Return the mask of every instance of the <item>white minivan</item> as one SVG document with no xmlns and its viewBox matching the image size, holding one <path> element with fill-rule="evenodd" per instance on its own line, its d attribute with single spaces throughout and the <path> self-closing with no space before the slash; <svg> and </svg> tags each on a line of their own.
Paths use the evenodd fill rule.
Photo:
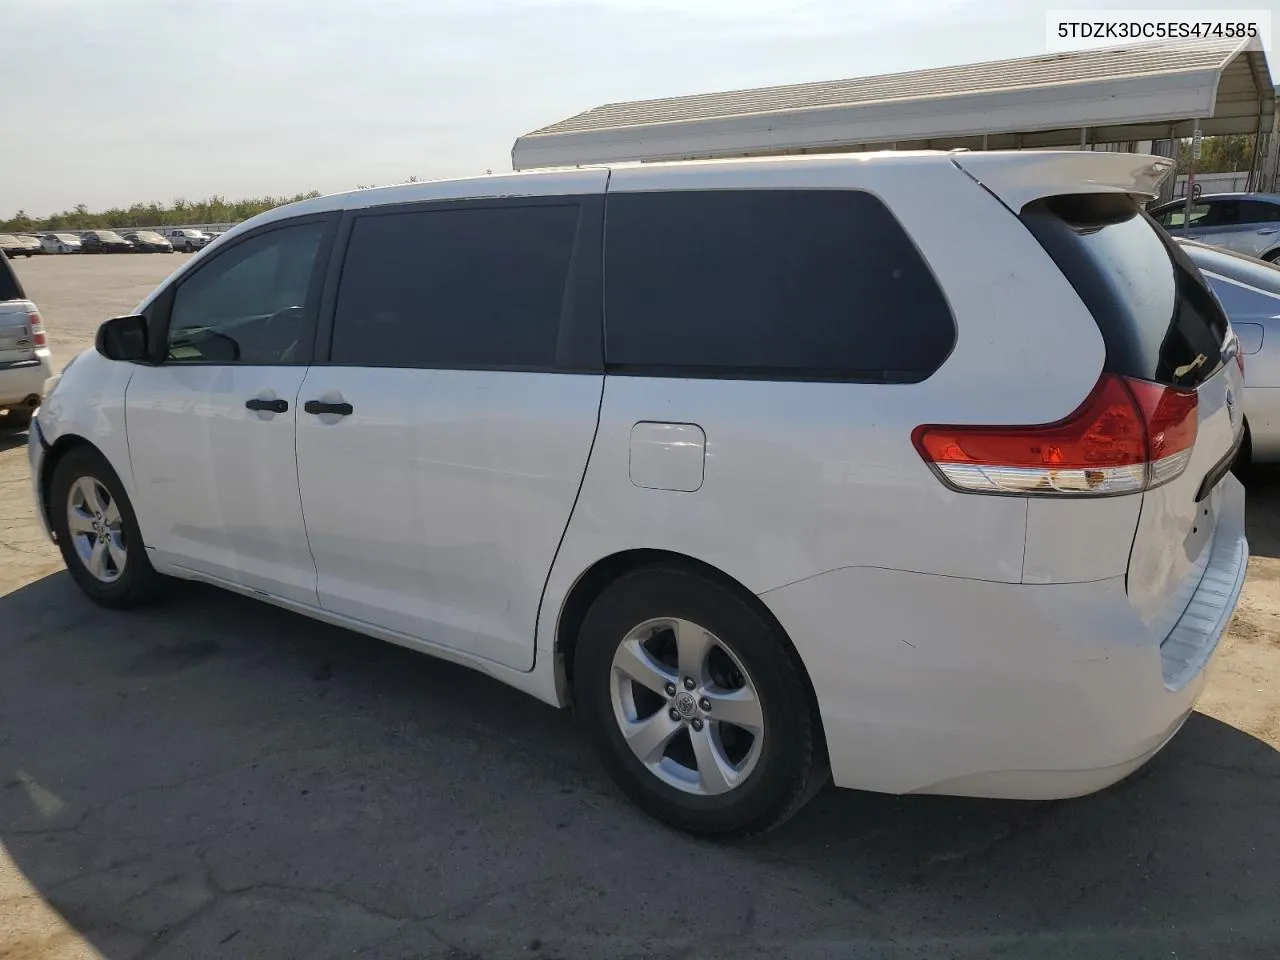
<svg viewBox="0 0 1280 960">
<path fill-rule="evenodd" d="M 742 835 L 780 824 L 824 783 L 877 791 L 1042 799 L 1089 793 L 1121 779 L 1161 749 L 1188 717 L 1242 587 L 1247 559 L 1242 488 L 1228 471 L 1241 439 L 1239 345 L 1205 279 L 1139 207 L 1169 170 L 1169 160 L 1117 153 L 878 153 L 587 168 L 400 186 L 303 201 L 248 220 L 178 271 L 128 316 L 111 320 L 50 390 L 28 445 L 36 500 L 77 584 L 99 604 L 126 608 L 153 598 L 169 576 L 203 581 L 476 668 L 554 705 L 574 704 L 622 789 L 650 814 L 697 834 Z"/>
</svg>

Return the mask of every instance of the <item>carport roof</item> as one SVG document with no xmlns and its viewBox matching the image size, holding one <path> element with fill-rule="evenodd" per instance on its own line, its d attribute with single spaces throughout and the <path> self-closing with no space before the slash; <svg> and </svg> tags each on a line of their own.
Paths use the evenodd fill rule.
<svg viewBox="0 0 1280 960">
<path fill-rule="evenodd" d="M 1273 112 L 1275 96 L 1264 52 L 1255 41 L 1188 41 L 1083 50 L 885 75 L 602 105 L 519 137 L 513 148 L 514 168 L 616 161 L 682 159 L 856 149 L 876 144 L 950 147 L 967 138 L 1006 134 L 1026 136 L 1017 146 L 1060 146 L 1079 142 L 1081 127 L 1090 127 L 1093 143 L 1189 135 L 1194 118 L 1205 134 L 1253 132 Z"/>
</svg>

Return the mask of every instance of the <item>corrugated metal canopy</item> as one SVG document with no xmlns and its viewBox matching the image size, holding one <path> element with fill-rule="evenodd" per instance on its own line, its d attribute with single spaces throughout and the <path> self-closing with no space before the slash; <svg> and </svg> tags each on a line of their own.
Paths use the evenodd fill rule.
<svg viewBox="0 0 1280 960">
<path fill-rule="evenodd" d="M 902 148 L 981 147 L 985 135 L 989 148 L 1066 146 L 1079 143 L 1083 127 L 1092 143 L 1190 136 L 1195 119 L 1205 135 L 1256 132 L 1260 123 L 1269 131 L 1275 98 L 1265 54 L 1257 43 L 1189 41 L 1093 49 L 887 75 L 604 105 L 529 133 L 515 140 L 512 165 L 517 169 L 589 163 L 846 151 L 893 143 Z"/>
</svg>

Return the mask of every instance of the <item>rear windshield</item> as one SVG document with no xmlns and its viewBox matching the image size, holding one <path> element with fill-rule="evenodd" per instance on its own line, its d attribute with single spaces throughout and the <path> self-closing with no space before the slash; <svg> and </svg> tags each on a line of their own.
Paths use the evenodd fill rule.
<svg viewBox="0 0 1280 960">
<path fill-rule="evenodd" d="M 1221 349 L 1228 330 L 1227 320 L 1204 278 L 1189 258 L 1126 194 L 1092 194 L 1052 197 L 1032 202 L 1022 210 L 1021 219 L 1061 270 L 1094 316 L 1106 344 L 1108 372 L 1176 386 L 1194 387 L 1210 377 L 1222 363 Z"/>
<path fill-rule="evenodd" d="M 26 299 L 23 289 L 6 255 L 0 250 L 0 302 Z"/>
</svg>

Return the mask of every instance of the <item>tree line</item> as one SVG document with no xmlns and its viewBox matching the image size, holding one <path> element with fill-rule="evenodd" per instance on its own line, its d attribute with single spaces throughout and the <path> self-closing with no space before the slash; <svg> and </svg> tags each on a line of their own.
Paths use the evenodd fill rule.
<svg viewBox="0 0 1280 960">
<path fill-rule="evenodd" d="M 30 216 L 21 210 L 8 220 L 0 220 L 0 231 L 4 233 L 161 226 L 212 223 L 235 223 L 281 205 L 320 196 L 319 190 L 288 196 L 267 196 L 230 201 L 216 195 L 205 200 L 191 201 L 181 198 L 168 205 L 159 203 L 135 203 L 126 208 L 115 207 L 102 211 L 90 211 L 84 203 L 43 218 Z"/>
<path fill-rule="evenodd" d="M 1197 174 L 1213 173 L 1246 172 L 1251 169 L 1253 159 L 1255 138 L 1252 134 L 1203 137 L 1201 148 L 1201 158 L 1194 164 Z M 1180 141 L 1177 168 L 1177 174 L 1188 173 L 1191 161 L 1191 140 L 1185 139 Z"/>
<path fill-rule="evenodd" d="M 159 203 L 135 203 L 126 208 L 116 207 L 92 213 L 84 204 L 41 218 L 29 216 L 22 210 L 8 220 L 0 220 L 0 233 L 158 226 L 175 226 L 206 223 L 235 223 L 281 205 L 320 196 L 319 190 L 289 196 L 267 196 L 230 201 L 218 195 L 199 201 L 190 201 L 180 198 L 168 205 Z M 1255 139 L 1253 135 L 1227 135 L 1203 138 L 1201 159 L 1195 164 L 1197 173 L 1249 171 L 1252 162 Z M 1181 140 L 1176 171 L 1184 174 L 1190 165 L 1190 140 Z M 419 182 L 418 176 L 409 176 L 406 182 Z M 372 185 L 359 184 L 357 189 L 367 189 Z"/>
</svg>

